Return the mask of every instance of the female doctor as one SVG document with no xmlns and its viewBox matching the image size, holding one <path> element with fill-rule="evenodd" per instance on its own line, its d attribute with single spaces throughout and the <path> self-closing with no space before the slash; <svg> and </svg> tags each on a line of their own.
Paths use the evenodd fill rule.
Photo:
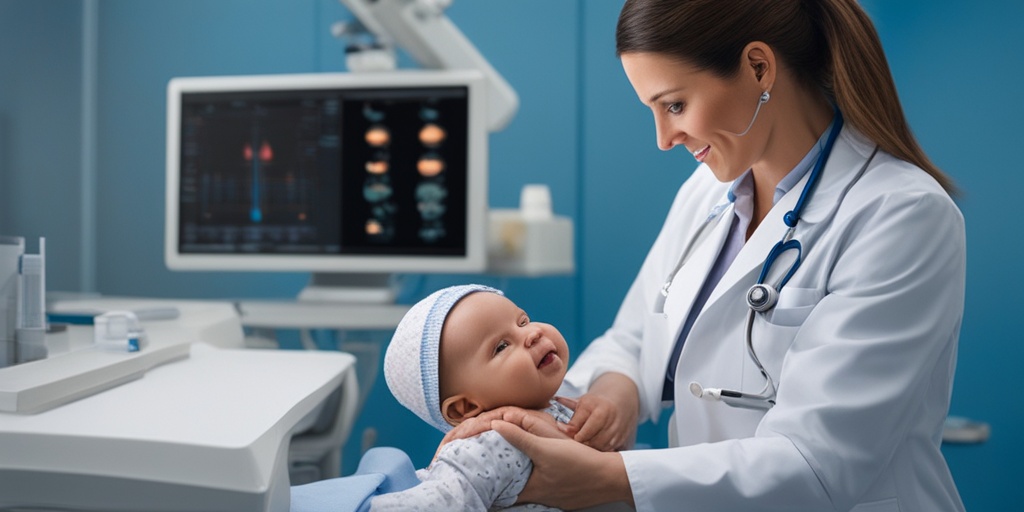
<svg viewBox="0 0 1024 512">
<path fill-rule="evenodd" d="M 493 427 L 533 458 L 534 472 L 520 500 L 573 509 L 609 502 L 630 502 L 639 510 L 773 510 L 956 511 L 964 508 L 940 450 L 941 432 L 949 403 L 964 299 L 965 261 L 964 220 L 950 197 L 952 181 L 929 161 L 910 133 L 874 26 L 855 0 L 626 0 L 617 26 L 617 52 L 640 101 L 652 110 L 660 149 L 684 148 L 700 165 L 678 192 L 663 227 L 607 332 L 592 342 L 569 371 L 562 393 L 579 397 L 568 437 L 531 412 L 505 408 L 462 427 L 454 437 Z M 656 418 L 670 404 L 676 408 L 669 426 L 672 448 L 624 451 L 639 421 Z"/>
</svg>

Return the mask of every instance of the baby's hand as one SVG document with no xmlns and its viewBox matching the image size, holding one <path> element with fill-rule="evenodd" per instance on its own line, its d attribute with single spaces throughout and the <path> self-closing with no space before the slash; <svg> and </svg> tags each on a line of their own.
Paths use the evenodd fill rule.
<svg viewBox="0 0 1024 512">
<path fill-rule="evenodd" d="M 561 429 L 579 442 L 602 451 L 615 451 L 627 448 L 634 437 L 636 425 L 635 415 L 631 416 L 620 406 L 608 398 L 598 394 L 588 393 L 575 400 L 558 396 L 556 400 L 575 411 L 571 421 Z"/>
</svg>

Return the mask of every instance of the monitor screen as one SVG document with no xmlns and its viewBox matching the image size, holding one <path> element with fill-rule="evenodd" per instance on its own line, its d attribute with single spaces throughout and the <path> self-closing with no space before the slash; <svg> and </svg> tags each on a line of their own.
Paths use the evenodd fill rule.
<svg viewBox="0 0 1024 512">
<path fill-rule="evenodd" d="M 180 270 L 253 270 L 340 273 L 475 272 L 484 269 L 486 202 L 486 133 L 480 75 L 471 72 L 400 71 L 383 73 L 174 78 L 168 87 L 166 262 L 169 268 Z"/>
</svg>

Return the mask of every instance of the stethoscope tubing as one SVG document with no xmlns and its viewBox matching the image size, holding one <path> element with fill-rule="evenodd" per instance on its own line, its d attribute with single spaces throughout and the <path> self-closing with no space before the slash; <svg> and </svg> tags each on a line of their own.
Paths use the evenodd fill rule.
<svg viewBox="0 0 1024 512">
<path fill-rule="evenodd" d="M 745 343 L 748 355 L 764 379 L 766 384 L 757 394 L 718 388 L 705 388 L 697 382 L 690 382 L 690 390 L 696 397 L 720 401 L 734 407 L 768 410 L 775 406 L 777 389 L 773 379 L 760 360 L 753 345 L 752 331 L 757 313 L 767 313 L 773 309 L 778 299 L 780 291 L 798 270 L 803 257 L 802 244 L 793 236 L 802 212 L 817 185 L 818 181 L 843 125 L 843 115 L 836 108 L 834 122 L 819 156 L 793 209 L 783 215 L 783 220 L 788 228 L 781 240 L 774 245 L 766 257 L 755 285 L 751 287 L 746 296 L 749 307 L 745 327 Z M 713 211 L 687 244 L 679 260 L 661 290 L 656 303 L 663 314 L 665 301 L 673 281 L 686 262 L 692 249 L 703 235 L 718 211 Z M 796 250 L 796 258 L 786 273 L 773 285 L 764 284 L 773 265 L 779 256 L 789 250 Z M 851 187 L 859 181 L 879 149 L 877 145 L 853 178 L 843 189 L 836 204 L 842 204 Z M 835 216 L 837 205 L 830 217 Z"/>
<path fill-rule="evenodd" d="M 745 330 L 745 342 L 748 355 L 762 376 L 765 380 L 765 386 L 757 394 L 726 389 L 712 388 L 704 388 L 697 382 L 690 382 L 690 391 L 697 397 L 711 400 L 720 401 L 732 407 L 765 410 L 771 409 L 776 403 L 777 388 L 770 374 L 757 356 L 753 343 L 752 333 L 757 311 L 753 308 L 748 308 Z M 842 203 L 852 186 L 857 183 L 866 171 L 879 149 L 877 145 L 853 178 L 840 193 L 837 205 Z M 838 206 L 828 218 L 832 219 L 837 212 Z"/>
</svg>

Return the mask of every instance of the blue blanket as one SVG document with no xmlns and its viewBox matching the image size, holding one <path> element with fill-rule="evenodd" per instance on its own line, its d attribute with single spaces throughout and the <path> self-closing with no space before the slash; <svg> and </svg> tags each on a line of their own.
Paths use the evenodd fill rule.
<svg viewBox="0 0 1024 512">
<path fill-rule="evenodd" d="M 291 512 L 364 512 L 369 510 L 370 498 L 379 494 L 401 491 L 419 485 L 412 462 L 404 452 L 395 448 L 377 447 L 367 451 L 362 458 L 356 472 L 352 476 L 329 479 L 298 486 L 291 487 Z"/>
</svg>

